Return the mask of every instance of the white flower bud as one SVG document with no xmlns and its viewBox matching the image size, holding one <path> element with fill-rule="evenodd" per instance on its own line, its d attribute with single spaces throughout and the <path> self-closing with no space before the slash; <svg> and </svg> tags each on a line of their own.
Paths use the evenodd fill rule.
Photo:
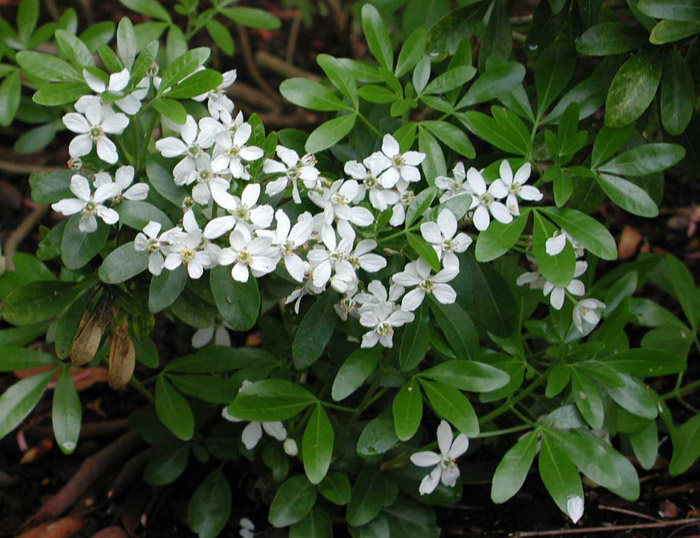
<svg viewBox="0 0 700 538">
<path fill-rule="evenodd" d="M 583 498 L 577 495 L 571 495 L 567 497 L 567 511 L 569 516 L 574 524 L 578 522 L 583 515 L 584 511 L 584 502 Z"/>
<path fill-rule="evenodd" d="M 291 438 L 286 438 L 283 443 L 283 448 L 286 454 L 291 457 L 296 457 L 298 454 L 298 448 L 297 444 L 295 440 Z"/>
</svg>

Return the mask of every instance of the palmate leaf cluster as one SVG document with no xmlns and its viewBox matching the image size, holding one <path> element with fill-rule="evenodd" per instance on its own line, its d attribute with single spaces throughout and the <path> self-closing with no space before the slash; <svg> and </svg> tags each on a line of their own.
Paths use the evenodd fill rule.
<svg viewBox="0 0 700 538">
<path fill-rule="evenodd" d="M 357 201 L 373 218 L 371 225 L 350 227 L 358 240 L 374 241 L 387 266 L 371 273 L 357 269 L 362 293 L 373 279 L 388 284 L 419 258 L 436 273 L 448 267 L 444 252 L 428 241 L 423 226 L 449 210 L 473 243 L 455 255 L 460 271 L 448 282 L 457 298 L 450 302 L 428 291 L 409 322 L 392 328 L 393 345 L 363 346 L 368 329 L 350 292 L 332 285 L 319 291 L 298 282 L 279 263 L 274 271 L 241 281 L 216 262 L 197 278 L 185 265 L 153 273 L 147 251 L 135 249 L 138 234 L 151 222 L 166 230 L 183 226 L 188 212 L 200 225 L 223 213 L 215 201 L 195 202 L 189 185 L 177 181 L 176 159 L 162 157 L 155 139 L 177 136 L 190 117 L 203 118 L 212 111 L 192 97 L 221 95 L 223 76 L 210 67 L 210 49 L 188 47 L 187 40 L 203 27 L 224 55 L 234 52 L 223 18 L 272 29 L 277 20 L 263 12 L 216 2 L 207 10 L 181 0 L 172 14 L 154 0 L 122 0 L 125 6 L 154 20 L 143 23 L 98 23 L 77 35 L 75 12 L 36 30 L 37 4 L 23 0 L 16 31 L 4 21 L 0 93 L 0 121 L 37 119 L 40 129 L 18 145 L 34 152 L 50 142 L 77 100 L 92 93 L 84 72 L 101 79 L 128 69 L 128 93 L 150 78 L 142 105 L 122 133 L 113 134 L 120 161 L 111 167 L 92 152 L 71 163 L 85 174 L 129 165 L 148 190 L 142 200 L 116 196 L 107 203 L 119 220 L 85 233 L 79 213 L 43 232 L 36 254 L 15 254 L 15 270 L 0 276 L 1 315 L 12 327 L 0 330 L 0 372 L 42 367 L 42 372 L 22 379 L 0 396 L 0 438 L 12 432 L 52 390 L 54 435 L 62 452 L 73 453 L 78 443 L 83 408 L 70 374 L 85 353 L 90 366 L 108 362 L 113 386 L 136 385 L 148 403 L 131 415 L 131 426 L 156 449 L 143 474 L 149 485 L 173 484 L 193 458 L 210 466 L 210 473 L 192 493 L 189 507 L 190 527 L 202 537 L 217 536 L 230 519 L 235 485 L 244 480 L 249 495 L 270 505 L 267 519 L 255 523 L 288 529 L 291 537 L 326 537 L 345 520 L 353 536 L 439 536 L 432 505 L 457 504 L 471 477 L 418 494 L 429 470 L 413 465 L 411 456 L 434 449 L 438 421 L 472 440 L 463 462 L 486 444 L 500 459 L 492 479 L 492 501 L 505 503 L 538 474 L 556 505 L 574 520 L 581 517 L 584 478 L 630 501 L 640 496 L 638 471 L 655 465 L 661 434 L 672 437 L 670 474 L 684 473 L 699 458 L 700 417 L 675 410 L 674 401 L 696 385 L 688 378 L 700 319 L 700 293 L 688 268 L 675 257 L 643 254 L 633 261 L 617 265 L 617 242 L 597 208 L 649 218 L 658 217 L 667 169 L 697 171 L 694 62 L 698 52 L 699 14 L 691 0 L 630 2 L 626 8 L 601 2 L 540 1 L 530 22 L 511 17 L 502 0 L 433 4 L 421 22 L 417 0 L 379 10 L 366 3 L 355 11 L 370 53 L 365 60 L 317 55 L 323 81 L 292 77 L 279 90 L 290 103 L 322 113 L 325 120 L 309 134 L 292 128 L 270 133 L 256 114 L 245 119 L 252 129 L 247 145 L 262 149 L 263 158 L 246 166 L 250 179 L 229 181 L 229 192 L 239 196 L 247 184 L 271 185 L 268 161 L 281 157 L 280 145 L 322 174 L 319 185 L 301 185 L 302 204 L 295 203 L 291 186 L 260 198 L 302 223 L 304 211 L 320 212 L 311 199 L 348 174 L 346 163 L 377 154 L 390 134 L 401 150 L 423 153 L 419 179 L 393 208 Z M 479 231 L 474 224 L 476 192 L 445 187 L 476 173 L 490 185 L 504 179 L 504 161 L 510 170 L 532 169 L 531 183 L 545 195 Z M 34 202 L 52 204 L 74 197 L 71 169 L 29 178 Z M 678 376 L 679 384 L 669 392 L 661 391 L 664 376 Z M 33 49 L 53 38 L 56 56 Z M 103 92 L 103 104 L 111 105 L 124 95 Z M 458 465 L 440 448 L 443 465 Z M 646 298 L 653 288 L 665 306 Z M 557 236 L 565 236 L 564 247 L 552 249 Z"/>
</svg>

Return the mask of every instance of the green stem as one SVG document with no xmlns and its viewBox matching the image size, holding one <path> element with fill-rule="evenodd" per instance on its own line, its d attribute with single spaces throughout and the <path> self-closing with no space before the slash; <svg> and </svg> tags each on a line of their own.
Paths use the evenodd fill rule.
<svg viewBox="0 0 700 538">
<path fill-rule="evenodd" d="M 665 401 L 673 398 L 681 396 L 696 389 L 696 388 L 700 388 L 700 379 L 686 385 L 683 387 L 678 387 L 672 391 L 661 396 L 660 398 Z"/>
<path fill-rule="evenodd" d="M 515 405 L 521 401 L 541 385 L 545 380 L 551 368 L 551 366 L 542 373 L 538 375 L 537 379 L 524 389 L 517 395 L 511 399 L 484 416 L 479 420 L 479 424 L 482 425 L 490 422 L 499 416 L 511 410 Z"/>
<path fill-rule="evenodd" d="M 347 412 L 354 413 L 357 411 L 355 408 L 351 408 L 328 402 L 320 402 L 323 406 L 341 411 Z"/>
<path fill-rule="evenodd" d="M 521 431 L 532 428 L 533 426 L 529 424 L 521 424 L 523 425 L 515 426 L 508 428 L 491 431 L 481 432 L 478 437 L 481 438 L 486 438 L 500 436 L 509 434 Z"/>
<path fill-rule="evenodd" d="M 370 128 L 370 130 L 374 132 L 378 137 L 382 138 L 383 136 L 381 132 L 360 112 L 358 111 L 357 113 L 359 118 Z"/>
<path fill-rule="evenodd" d="M 133 375 L 129 381 L 129 384 L 144 396 L 150 403 L 155 404 L 155 398 L 151 392 L 143 386 L 143 384 L 135 377 Z"/>
</svg>

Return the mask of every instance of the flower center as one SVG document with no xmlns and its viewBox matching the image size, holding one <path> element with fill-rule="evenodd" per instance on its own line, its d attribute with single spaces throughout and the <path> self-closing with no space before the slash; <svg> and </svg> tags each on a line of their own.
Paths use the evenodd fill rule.
<svg viewBox="0 0 700 538">
<path fill-rule="evenodd" d="M 236 208 L 234 213 L 237 218 L 241 220 L 248 220 L 248 219 L 250 215 L 250 211 L 248 207 L 244 204 L 241 204 Z"/>
<path fill-rule="evenodd" d="M 295 246 L 293 242 L 289 240 L 285 240 L 280 246 L 280 248 L 284 255 L 289 255 L 293 254 L 295 250 Z"/>
<path fill-rule="evenodd" d="M 509 190 L 513 193 L 519 193 L 521 189 L 521 185 L 519 183 L 513 182 L 512 182 L 509 187 Z"/>
<path fill-rule="evenodd" d="M 245 249 L 242 250 L 238 252 L 238 261 L 244 264 L 249 264 L 252 262 L 253 258 L 251 254 Z"/>
<path fill-rule="evenodd" d="M 233 145 L 228 151 L 227 154 L 231 157 L 238 157 L 239 154 L 242 149 L 242 147 Z"/>
<path fill-rule="evenodd" d="M 358 269 L 360 265 L 360 258 L 357 256 L 351 256 L 347 258 L 348 262 L 352 265 L 354 269 Z"/>
<path fill-rule="evenodd" d="M 377 187 L 377 181 L 375 177 L 370 175 L 371 176 L 367 176 L 364 180 L 364 183 L 367 188 L 372 189 Z"/>
<path fill-rule="evenodd" d="M 393 159 L 393 166 L 397 167 L 398 168 L 404 165 L 406 163 L 401 155 L 395 155 Z"/>
<path fill-rule="evenodd" d="M 431 279 L 427 279 L 423 281 L 417 286 L 421 289 L 427 294 L 433 293 L 432 292 L 434 288 L 434 283 Z"/>
<path fill-rule="evenodd" d="M 482 204 L 486 206 L 490 206 L 495 200 L 493 196 L 491 194 L 487 192 L 480 196 L 479 198 Z"/>
<path fill-rule="evenodd" d="M 445 239 L 442 243 L 442 250 L 445 252 L 450 252 L 454 251 L 455 247 L 455 245 L 452 239 Z"/>
<path fill-rule="evenodd" d="M 393 334 L 393 326 L 387 321 L 381 321 L 377 326 L 375 330 L 380 336 L 385 336 Z"/>
<path fill-rule="evenodd" d="M 185 264 L 189 263 L 194 257 L 195 255 L 195 251 L 189 248 L 186 248 L 182 250 L 181 255 L 183 260 Z"/>
<path fill-rule="evenodd" d="M 187 154 L 191 157 L 195 158 L 200 156 L 202 154 L 202 150 L 200 146 L 197 144 L 193 144 L 187 148 Z"/>
<path fill-rule="evenodd" d="M 345 258 L 344 254 L 340 251 L 335 251 L 331 252 L 329 256 L 332 261 L 336 263 L 342 262 Z"/>
<path fill-rule="evenodd" d="M 331 197 L 331 203 L 334 205 L 339 205 L 343 206 L 348 205 L 348 201 L 347 197 L 339 193 L 334 193 Z"/>
<path fill-rule="evenodd" d="M 90 131 L 90 135 L 92 139 L 96 141 L 97 140 L 104 136 L 104 132 L 101 126 L 93 126 Z"/>
<path fill-rule="evenodd" d="M 152 239 L 148 239 L 146 247 L 147 251 L 153 253 L 153 252 L 157 252 L 160 248 L 160 243 L 158 239 L 156 238 L 150 238 Z"/>
<path fill-rule="evenodd" d="M 83 210 L 83 214 L 87 216 L 92 215 L 96 212 L 97 207 L 96 203 L 92 201 L 88 201 L 85 205 Z"/>
</svg>

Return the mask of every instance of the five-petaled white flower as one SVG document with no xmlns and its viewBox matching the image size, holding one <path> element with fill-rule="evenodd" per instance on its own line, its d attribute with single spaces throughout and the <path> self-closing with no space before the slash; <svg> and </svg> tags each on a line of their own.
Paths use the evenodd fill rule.
<svg viewBox="0 0 700 538">
<path fill-rule="evenodd" d="M 313 222 L 310 220 L 299 220 L 292 228 L 290 219 L 282 209 L 278 209 L 275 214 L 275 218 L 277 223 L 276 230 L 261 230 L 258 235 L 264 235 L 271 238 L 273 247 L 279 249 L 279 255 L 284 261 L 285 267 L 290 276 L 299 282 L 303 281 L 305 274 L 305 267 L 304 262 L 297 252 L 310 238 L 313 228 Z"/>
<path fill-rule="evenodd" d="M 231 70 L 222 73 L 223 80 L 219 86 L 205 94 L 193 97 L 193 100 L 201 102 L 208 98 L 207 106 L 210 116 L 218 120 L 223 112 L 232 113 L 234 108 L 234 103 L 226 94 L 226 89 L 234 83 L 237 77 L 237 70 Z"/>
<path fill-rule="evenodd" d="M 123 95 L 112 102 L 126 114 L 133 115 L 137 113 L 141 106 L 141 100 L 146 96 L 150 83 L 148 78 L 142 79 L 130 93 L 124 95 L 123 90 L 127 87 L 131 75 L 126 67 L 120 71 L 110 75 L 107 84 L 99 77 L 84 69 L 83 76 L 87 84 L 97 95 L 85 95 L 80 97 L 75 103 L 74 108 L 79 112 L 84 113 L 89 106 L 95 104 L 106 107 L 110 110 L 110 105 L 103 98 L 102 93 L 108 93 L 114 96 Z"/>
<path fill-rule="evenodd" d="M 497 220 L 505 224 L 512 222 L 513 216 L 506 206 L 498 200 L 507 196 L 508 192 L 504 184 L 494 182 L 487 188 L 485 180 L 479 171 L 474 168 L 470 168 L 467 172 L 467 180 L 470 187 L 473 192 L 470 209 L 474 210 L 473 219 L 475 227 L 480 231 L 484 231 L 489 227 L 490 221 L 489 213 Z"/>
<path fill-rule="evenodd" d="M 64 215 L 72 215 L 80 212 L 79 230 L 86 233 L 94 232 L 97 228 L 97 216 L 107 224 L 111 225 L 116 223 L 119 219 L 119 215 L 115 210 L 105 206 L 104 202 L 119 194 L 120 190 L 118 184 L 110 182 L 100 186 L 92 193 L 87 179 L 79 175 L 73 175 L 70 184 L 70 190 L 77 197 L 62 200 L 53 204 L 51 209 Z"/>
<path fill-rule="evenodd" d="M 422 258 L 418 258 L 416 261 L 410 262 L 405 266 L 404 271 L 397 273 L 393 276 L 393 281 L 403 286 L 416 287 L 403 297 L 401 308 L 407 311 L 415 311 L 421 304 L 427 294 L 432 294 L 439 303 L 446 304 L 453 304 L 456 299 L 456 292 L 447 282 L 453 280 L 458 274 L 458 266 L 446 264 L 443 269 L 436 274 L 432 276 L 430 264 Z"/>
<path fill-rule="evenodd" d="M 563 287 L 557 286 L 548 281 L 545 282 L 543 288 L 543 294 L 546 296 L 550 295 L 550 303 L 556 310 L 560 310 L 564 303 L 566 292 L 576 296 L 582 296 L 585 292 L 585 284 L 576 278 L 580 276 L 587 270 L 587 263 L 584 261 L 577 261 L 575 268 L 574 277 L 570 283 L 565 288 Z"/>
<path fill-rule="evenodd" d="M 338 242 L 335 230 L 329 225 L 324 225 L 321 232 L 322 245 L 317 245 L 307 254 L 307 258 L 313 267 L 313 282 L 316 287 L 324 287 L 329 280 L 334 270 L 337 272 L 339 267 L 343 262 L 347 262 L 347 258 L 352 249 L 353 243 L 350 238 L 341 236 L 341 240 Z M 347 290 L 339 290 L 341 293 Z M 350 269 L 352 272 L 352 265 Z"/>
<path fill-rule="evenodd" d="M 212 169 L 219 172 L 224 171 L 229 171 L 234 178 L 248 180 L 250 179 L 250 175 L 247 169 L 247 163 L 253 161 L 260 159 L 264 154 L 263 150 L 256 146 L 246 146 L 252 132 L 252 128 L 249 123 L 243 123 L 234 131 L 233 136 L 228 132 L 219 132 L 216 137 L 216 148 L 215 157 L 212 163 Z"/>
<path fill-rule="evenodd" d="M 123 199 L 134 201 L 141 201 L 147 198 L 149 191 L 149 185 L 145 183 L 139 183 L 132 185 L 134 178 L 134 168 L 131 166 L 122 166 L 117 169 L 113 182 L 110 175 L 106 172 L 95 173 L 94 184 L 96 188 L 112 183 L 116 184 L 119 188 L 113 199 L 113 203 L 118 203 Z"/>
<path fill-rule="evenodd" d="M 368 348 L 373 347 L 379 342 L 383 346 L 389 348 L 393 347 L 393 340 L 394 328 L 402 326 L 414 320 L 414 314 L 395 307 L 392 303 L 387 302 L 367 303 L 361 312 L 360 324 L 365 327 L 373 329 L 364 335 L 361 344 L 361 348 Z"/>
<path fill-rule="evenodd" d="M 106 115 L 103 107 L 95 103 L 86 107 L 84 115 L 73 111 L 63 116 L 63 124 L 71 131 L 78 134 L 69 144 L 69 153 L 72 158 L 77 158 L 88 155 L 92 150 L 94 144 L 96 147 L 98 157 L 107 163 L 114 164 L 119 160 L 116 146 L 107 136 L 108 134 L 121 135 L 128 125 L 129 121 L 127 116 L 121 113 L 117 113 Z"/>
<path fill-rule="evenodd" d="M 256 206 L 261 192 L 260 184 L 250 183 L 244 188 L 240 197 L 229 195 L 228 193 L 220 194 L 216 200 L 219 205 L 228 211 L 229 215 L 213 219 L 206 225 L 204 235 L 209 239 L 217 238 L 238 226 L 243 226 L 250 230 L 269 227 L 273 219 L 274 209 L 269 205 Z"/>
<path fill-rule="evenodd" d="M 345 173 L 354 179 L 362 182 L 363 187 L 367 190 L 370 203 L 377 210 L 382 211 L 395 204 L 399 201 L 400 193 L 394 189 L 387 189 L 380 185 L 377 178 L 381 172 L 376 161 L 365 159 L 364 163 L 360 163 L 356 161 L 350 161 L 345 164 L 344 169 Z"/>
<path fill-rule="evenodd" d="M 433 470 L 423 478 L 419 487 L 419 493 L 423 495 L 432 493 L 437 487 L 440 482 L 447 487 L 454 487 L 460 475 L 460 472 L 455 460 L 467 451 L 469 444 L 468 438 L 461 432 L 453 441 L 453 434 L 451 426 L 443 419 L 437 429 L 437 440 L 440 453 L 429 451 L 417 452 L 410 457 L 412 463 L 420 467 L 430 467 L 435 466 Z"/>
<path fill-rule="evenodd" d="M 606 305 L 602 302 L 593 298 L 587 298 L 579 301 L 574 308 L 573 313 L 573 319 L 574 323 L 580 332 L 583 332 L 583 323 L 584 321 L 592 326 L 596 326 L 600 320 L 601 316 L 601 311 L 605 311 Z"/>
<path fill-rule="evenodd" d="M 495 180 L 493 184 L 498 184 L 498 188 L 504 187 L 508 193 L 506 200 L 506 205 L 509 211 L 514 215 L 519 216 L 520 212 L 517 198 L 528 201 L 539 201 L 544 197 L 537 187 L 529 185 L 525 185 L 529 178 L 531 173 L 531 167 L 530 163 L 526 163 L 521 166 L 514 175 L 508 160 L 503 160 L 500 166 L 500 179 Z"/>
<path fill-rule="evenodd" d="M 438 215 L 436 223 L 431 221 L 422 223 L 420 227 L 421 233 L 424 239 L 433 246 L 440 260 L 445 259 L 445 264 L 450 266 L 459 264 L 455 253 L 460 253 L 465 251 L 471 244 L 472 240 L 467 234 L 462 232 L 456 234 L 458 225 L 457 220 L 452 212 L 447 209 L 443 209 Z"/>
<path fill-rule="evenodd" d="M 371 211 L 364 207 L 352 205 L 358 203 L 364 198 L 365 190 L 356 180 L 345 180 L 341 179 L 332 183 L 328 189 L 323 189 L 320 193 L 316 191 L 309 191 L 308 195 L 310 200 L 323 209 L 326 224 L 330 224 L 336 219 L 340 221 L 344 220 L 361 227 L 369 226 L 375 221 Z"/>
<path fill-rule="evenodd" d="M 191 278 L 196 279 L 201 277 L 205 268 L 212 266 L 212 260 L 209 252 L 204 249 L 206 242 L 195 218 L 192 210 L 188 210 L 183 217 L 183 226 L 185 234 L 169 248 L 170 252 L 165 259 L 164 267 L 169 270 L 173 270 L 184 264 Z"/>
<path fill-rule="evenodd" d="M 241 439 L 247 450 L 252 450 L 255 448 L 262 437 L 263 431 L 268 435 L 279 441 L 285 441 L 287 433 L 283 423 L 278 421 L 268 422 L 257 422 L 253 421 L 246 425 L 241 435 Z M 231 422 L 238 423 L 243 421 L 231 415 L 224 406 L 222 413 L 222 417 Z"/>
<path fill-rule="evenodd" d="M 276 253 L 272 246 L 272 240 L 268 237 L 252 237 L 250 230 L 243 226 L 234 230 L 229 237 L 230 246 L 222 249 L 219 254 L 219 264 L 224 265 L 234 264 L 231 273 L 233 279 L 240 282 L 247 282 L 251 272 L 255 278 L 274 271 L 277 264 Z"/>
<path fill-rule="evenodd" d="M 435 180 L 435 186 L 444 192 L 441 196 L 439 200 L 442 203 L 460 194 L 465 194 L 473 195 L 473 191 L 466 180 L 466 171 L 463 163 L 459 162 L 454 167 L 452 171 L 452 177 L 444 176 L 438 176 Z"/>
<path fill-rule="evenodd" d="M 216 130 L 210 125 L 200 121 L 200 128 L 192 116 L 188 115 L 185 123 L 180 128 L 180 138 L 172 137 L 166 137 L 156 142 L 156 147 L 163 157 L 169 158 L 183 156 L 174 168 L 173 172 L 175 183 L 179 185 L 188 185 L 197 179 L 197 162 L 204 154 L 205 150 L 211 147 L 215 142 Z"/>
<path fill-rule="evenodd" d="M 298 180 L 301 180 L 308 189 L 315 188 L 320 175 L 320 172 L 315 168 L 316 160 L 314 156 L 310 154 L 306 154 L 301 159 L 295 151 L 280 145 L 278 145 L 275 152 L 282 162 L 271 159 L 266 159 L 263 164 L 263 171 L 267 174 L 283 174 L 282 176 L 269 182 L 266 187 L 266 194 L 273 196 L 283 191 L 291 181 L 293 199 L 295 203 L 301 203 L 301 199 L 298 188 Z"/>
<path fill-rule="evenodd" d="M 179 227 L 173 228 L 164 233 L 159 236 L 161 228 L 161 224 L 151 220 L 136 236 L 134 240 L 134 248 L 138 251 L 145 251 L 149 252 L 149 259 L 148 270 L 154 275 L 160 275 L 164 266 L 165 259 L 164 255 L 169 253 L 167 249 L 171 244 L 171 240 L 181 240 L 185 238 L 185 235 Z"/>
<path fill-rule="evenodd" d="M 400 150 L 399 144 L 392 135 L 386 134 L 383 138 L 381 151 L 375 152 L 364 161 L 373 170 L 380 170 L 382 171 L 378 178 L 379 183 L 386 188 L 392 188 L 401 180 L 408 183 L 420 181 L 420 173 L 417 167 L 425 158 L 425 154 L 414 151 L 408 151 L 402 154 Z"/>
</svg>

